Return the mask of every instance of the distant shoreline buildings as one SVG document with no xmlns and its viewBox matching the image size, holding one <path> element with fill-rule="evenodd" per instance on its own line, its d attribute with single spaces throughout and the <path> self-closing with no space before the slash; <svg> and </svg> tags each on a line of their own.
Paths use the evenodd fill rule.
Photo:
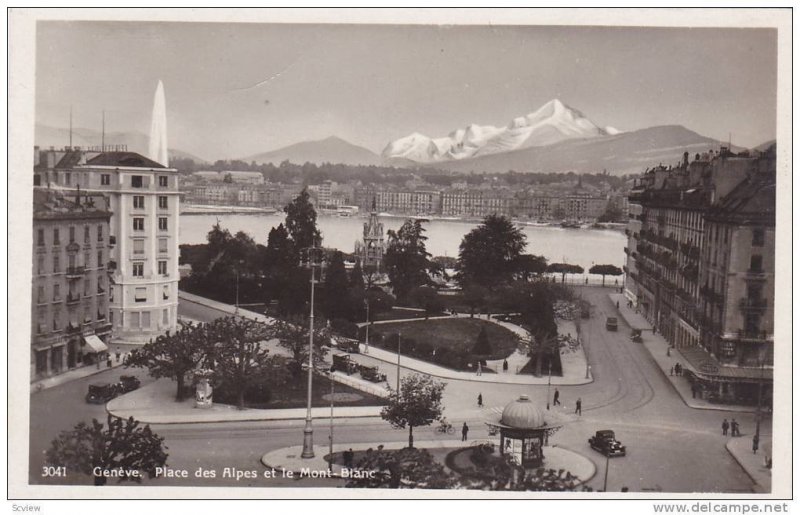
<svg viewBox="0 0 800 515">
<path fill-rule="evenodd" d="M 764 152 L 734 154 L 723 146 L 720 151 L 694 155 L 692 162 L 686 152 L 681 163 L 674 167 L 659 166 L 648 170 L 636 183 L 629 196 L 630 216 L 627 232 L 625 292 L 631 303 L 692 365 L 688 372 L 689 380 L 711 398 L 733 403 L 767 404 L 771 395 L 774 346 L 776 162 L 774 145 Z"/>
</svg>

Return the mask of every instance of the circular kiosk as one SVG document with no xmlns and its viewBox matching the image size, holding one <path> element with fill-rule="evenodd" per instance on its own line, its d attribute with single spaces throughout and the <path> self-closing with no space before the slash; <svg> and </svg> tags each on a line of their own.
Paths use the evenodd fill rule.
<svg viewBox="0 0 800 515">
<path fill-rule="evenodd" d="M 521 395 L 519 399 L 511 402 L 506 406 L 498 420 L 487 420 L 486 424 L 490 427 L 490 433 L 500 430 L 500 454 L 510 456 L 517 464 L 527 468 L 537 468 L 542 466 L 544 461 L 543 447 L 548 443 L 549 436 L 555 433 L 566 423 L 571 420 L 566 417 L 549 411 L 545 412 L 533 404 L 527 395 Z"/>
</svg>

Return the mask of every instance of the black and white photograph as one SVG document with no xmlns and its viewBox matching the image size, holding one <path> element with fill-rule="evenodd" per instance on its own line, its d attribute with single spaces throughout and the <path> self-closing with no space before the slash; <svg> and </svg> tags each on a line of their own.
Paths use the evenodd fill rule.
<svg viewBox="0 0 800 515">
<path fill-rule="evenodd" d="M 787 511 L 792 494 L 791 174 L 791 9 L 436 9 L 371 10 L 9 9 L 9 270 L 9 498 L 21 509 L 49 499 L 542 499 L 643 502 L 647 511 L 736 512 L 744 500 L 769 513 Z"/>
</svg>

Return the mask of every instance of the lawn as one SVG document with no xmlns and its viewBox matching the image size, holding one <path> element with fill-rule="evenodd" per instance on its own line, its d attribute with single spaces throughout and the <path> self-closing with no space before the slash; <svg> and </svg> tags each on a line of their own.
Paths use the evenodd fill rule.
<svg viewBox="0 0 800 515">
<path fill-rule="evenodd" d="M 269 402 L 263 403 L 245 401 L 245 406 L 249 408 L 264 409 L 278 409 L 305 408 L 307 404 L 307 376 L 305 372 L 300 379 L 277 388 L 272 388 Z M 381 406 L 386 404 L 386 400 L 382 398 L 337 382 L 334 386 L 334 408 L 344 406 Z M 329 407 L 331 387 L 329 378 L 315 374 L 312 384 L 312 407 Z M 215 392 L 215 402 L 236 405 L 236 399 L 218 399 Z"/>
<path fill-rule="evenodd" d="M 420 318 L 425 318 L 426 314 L 425 311 L 419 311 L 415 309 L 406 309 L 398 307 L 395 307 L 388 311 L 382 312 L 370 318 L 374 321 L 399 320 L 403 319 Z M 428 316 L 442 316 L 446 313 L 435 313 Z"/>
<path fill-rule="evenodd" d="M 472 352 L 481 329 L 485 327 L 492 352 L 488 355 L 479 357 L 484 360 L 495 360 L 505 358 L 514 352 L 517 347 L 517 337 L 512 331 L 493 323 L 476 319 L 460 318 L 442 319 L 392 323 L 373 325 L 370 332 L 377 345 L 396 352 L 397 346 L 397 334 L 400 333 L 402 338 L 401 354 L 429 361 L 460 370 L 473 370 L 476 359 Z"/>
</svg>

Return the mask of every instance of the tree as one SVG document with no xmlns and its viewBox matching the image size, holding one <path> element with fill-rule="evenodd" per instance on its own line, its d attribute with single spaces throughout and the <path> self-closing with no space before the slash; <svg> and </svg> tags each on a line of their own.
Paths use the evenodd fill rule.
<svg viewBox="0 0 800 515">
<path fill-rule="evenodd" d="M 388 404 L 381 410 L 381 417 L 386 420 L 395 428 L 402 429 L 409 427 L 409 447 L 413 449 L 413 428 L 430 425 L 434 421 L 440 418 L 444 409 L 441 404 L 443 391 L 446 385 L 428 376 L 413 374 L 402 378 L 400 390 L 389 389 Z"/>
<path fill-rule="evenodd" d="M 317 215 L 315 210 L 310 200 L 310 195 L 305 187 L 298 196 L 283 209 L 286 214 L 285 224 L 288 231 L 297 249 L 301 249 L 318 246 L 321 242 L 321 235 L 316 225 Z"/>
<path fill-rule="evenodd" d="M 459 486 L 463 488 L 500 491 L 572 491 L 580 485 L 580 478 L 563 469 L 558 470 L 541 468 L 527 470 L 514 462 L 510 455 L 493 455 L 485 456 L 480 467 L 476 467 L 462 473 L 458 479 Z M 589 487 L 584 487 L 582 491 L 590 491 Z"/>
<path fill-rule="evenodd" d="M 457 483 L 453 475 L 434 459 L 430 452 L 424 449 L 406 448 L 401 450 L 391 451 L 382 450 L 374 451 L 367 451 L 366 455 L 357 463 L 358 470 L 374 472 L 349 479 L 346 486 L 356 488 L 410 488 L 443 489 L 456 487 Z"/>
<path fill-rule="evenodd" d="M 542 376 L 545 361 L 551 365 L 555 355 L 558 351 L 559 347 L 559 343 L 557 334 L 551 334 L 545 331 L 536 331 L 528 338 L 521 338 L 519 341 L 519 350 L 531 358 L 534 362 L 534 375 L 538 376 Z"/>
<path fill-rule="evenodd" d="M 425 242 L 427 238 L 424 234 L 425 230 L 422 225 L 423 220 L 407 220 L 397 232 L 389 230 L 387 234 L 388 238 L 388 243 L 384 259 L 384 267 L 395 295 L 401 300 L 405 300 L 409 291 L 414 287 L 432 285 L 430 274 L 437 271 L 438 267 L 430 261 L 430 255 L 426 250 Z"/>
<path fill-rule="evenodd" d="M 458 280 L 462 285 L 472 283 L 488 287 L 511 281 L 519 263 L 519 259 L 527 244 L 525 234 L 519 229 L 507 218 L 501 215 L 488 215 L 481 224 L 464 236 L 459 248 L 458 271 Z"/>
<path fill-rule="evenodd" d="M 567 263 L 551 263 L 547 268 L 548 273 L 560 273 L 562 278 L 561 282 L 564 283 L 566 274 L 579 274 L 584 272 L 584 269 L 578 265 L 575 265 Z"/>
<path fill-rule="evenodd" d="M 615 222 L 619 221 L 623 219 L 623 212 L 613 200 L 610 200 L 608 203 L 604 212 L 598 219 L 597 221 L 602 223 L 605 222 Z"/>
<path fill-rule="evenodd" d="M 602 284 L 604 287 L 606 275 L 619 276 L 623 274 L 623 271 L 619 268 L 613 265 L 607 264 L 593 265 L 589 270 L 589 274 L 597 274 L 602 276 Z"/>
<path fill-rule="evenodd" d="M 473 318 L 475 310 L 485 305 L 487 298 L 489 294 L 489 290 L 481 286 L 473 284 L 469 284 L 464 287 L 463 292 L 463 296 L 465 303 L 470 307 L 470 317 Z"/>
<path fill-rule="evenodd" d="M 547 271 L 547 261 L 546 257 L 534 255 L 527 254 L 518 256 L 514 269 L 516 269 L 517 277 L 527 282 L 531 276 L 540 276 Z"/>
<path fill-rule="evenodd" d="M 364 272 L 361 266 L 360 261 L 356 261 L 354 266 L 350 273 L 350 287 L 362 291 L 366 288 L 364 280 Z"/>
<path fill-rule="evenodd" d="M 276 320 L 271 328 L 275 337 L 278 341 L 279 345 L 290 352 L 292 361 L 289 369 L 296 380 L 300 377 L 303 366 L 308 363 L 309 334 L 309 326 L 308 319 L 301 317 L 293 317 L 288 320 Z M 330 333 L 321 322 L 314 330 L 314 359 L 315 365 L 322 362 L 330 342 Z"/>
<path fill-rule="evenodd" d="M 323 310 L 328 319 L 343 318 L 347 319 L 351 318 L 355 310 L 349 295 L 349 280 L 345 267 L 342 252 L 336 251 L 331 254 L 328 262 L 322 289 Z"/>
<path fill-rule="evenodd" d="M 93 474 L 93 469 L 108 470 L 139 471 L 139 475 L 123 475 L 118 478 L 118 482 L 127 481 L 141 482 L 143 473 L 151 478 L 155 477 L 156 467 L 165 467 L 167 458 L 167 447 L 163 445 L 163 438 L 152 432 L 149 425 L 142 426 L 131 417 L 125 421 L 108 414 L 106 427 L 95 418 L 89 426 L 83 421 L 69 431 L 62 431 L 46 452 L 46 463 L 51 466 L 63 466 L 69 471 L 76 471 L 87 475 L 94 475 L 94 484 L 99 487 L 107 483 L 107 478 Z"/>
<path fill-rule="evenodd" d="M 377 314 L 389 311 L 393 308 L 396 299 L 391 295 L 376 287 L 366 290 L 366 299 L 369 305 L 370 317 L 372 320 Z"/>
<path fill-rule="evenodd" d="M 456 269 L 458 261 L 456 258 L 449 256 L 437 256 L 432 259 L 434 263 L 438 264 L 441 268 L 446 269 Z"/>
<path fill-rule="evenodd" d="M 197 368 L 207 356 L 208 346 L 207 329 L 205 325 L 194 325 L 184 324 L 174 333 L 168 332 L 126 355 L 124 367 L 138 367 L 147 368 L 151 376 L 155 378 L 167 377 L 176 380 L 177 384 L 176 401 L 182 401 L 184 397 L 184 384 L 185 376 Z"/>
<path fill-rule="evenodd" d="M 492 354 L 493 350 L 488 338 L 488 335 L 485 326 L 482 326 L 476 340 L 476 342 L 472 350 L 472 353 L 481 356 L 486 356 Z"/>
<path fill-rule="evenodd" d="M 235 393 L 238 409 L 244 409 L 244 392 L 263 375 L 269 373 L 271 366 L 269 351 L 266 347 L 265 342 L 272 338 L 272 328 L 263 323 L 241 317 L 224 317 L 207 324 L 208 337 L 211 342 L 209 356 L 214 372 L 214 383 Z"/>
<path fill-rule="evenodd" d="M 444 304 L 437 292 L 434 288 L 427 286 L 419 286 L 421 287 L 416 287 L 409 291 L 408 296 L 408 300 L 413 306 L 425 309 L 426 319 L 432 314 L 441 313 L 444 308 Z"/>
</svg>

